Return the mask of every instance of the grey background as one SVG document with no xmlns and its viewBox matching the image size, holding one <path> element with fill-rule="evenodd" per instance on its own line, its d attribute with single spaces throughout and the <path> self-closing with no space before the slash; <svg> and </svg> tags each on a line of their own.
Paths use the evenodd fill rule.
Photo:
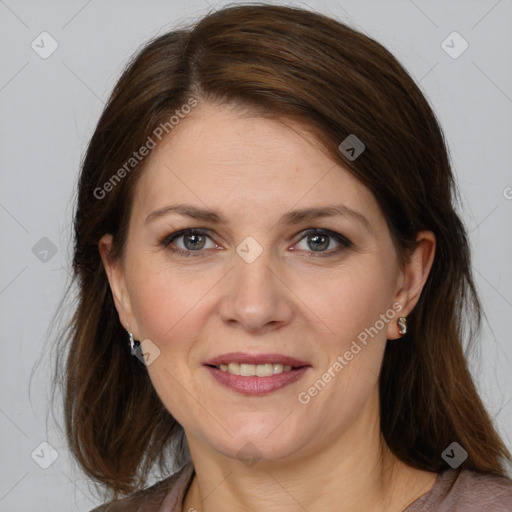
<svg viewBox="0 0 512 512">
<path fill-rule="evenodd" d="M 70 461 L 63 436 L 51 419 L 47 421 L 50 368 L 48 327 L 67 284 L 71 250 L 70 235 L 74 187 L 80 160 L 110 91 L 129 57 L 147 39 L 172 28 L 177 21 L 188 21 L 224 3 L 202 0 L 98 1 L 28 1 L 0 0 L 0 172 L 1 269 L 0 274 L 1 347 L 0 434 L 2 454 L 0 465 L 0 511 L 88 511 L 98 504 L 88 481 Z M 512 449 L 512 345 L 510 331 L 512 311 L 511 229 L 512 211 L 511 133 L 512 123 L 512 0 L 450 1 L 399 0 L 391 1 L 312 1 L 294 4 L 307 6 L 342 19 L 384 44 L 406 67 L 431 101 L 444 129 L 463 200 L 462 214 L 472 241 L 474 274 L 486 313 L 479 349 L 470 364 L 481 393 L 508 446 Z M 60 46 L 49 58 L 43 60 L 30 46 L 43 30 L 51 34 Z M 470 44 L 458 58 L 452 58 L 440 44 L 455 30 Z M 42 463 L 51 461 L 49 448 L 37 448 L 45 440 L 58 452 L 58 459 L 44 470 L 30 456 Z M 448 40 L 452 53 L 462 48 L 460 39 Z M 42 353 L 43 361 L 30 379 L 35 365 Z M 51 246 L 56 254 L 39 252 Z"/>
</svg>

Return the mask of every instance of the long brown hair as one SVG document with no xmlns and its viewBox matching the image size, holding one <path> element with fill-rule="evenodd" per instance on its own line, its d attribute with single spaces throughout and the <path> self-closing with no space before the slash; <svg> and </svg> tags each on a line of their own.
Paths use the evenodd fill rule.
<svg viewBox="0 0 512 512">
<path fill-rule="evenodd" d="M 254 4 L 231 6 L 205 16 L 196 25 L 167 33 L 147 43 L 128 65 L 116 85 L 93 134 L 82 165 L 74 221 L 73 283 L 78 287 L 73 318 L 60 339 L 55 382 L 63 382 L 66 433 L 71 450 L 86 474 L 118 496 L 143 487 L 152 468 L 168 472 L 171 459 L 178 468 L 189 458 L 182 428 L 162 405 L 151 384 L 145 367 L 129 353 L 126 329 L 120 324 L 98 249 L 98 241 L 106 232 L 114 235 L 113 258 L 122 257 L 134 188 L 150 157 L 146 157 L 116 179 L 112 177 L 163 123 L 172 138 L 169 118 L 190 100 L 238 106 L 262 115 L 298 120 L 315 135 L 331 158 L 342 165 L 372 191 L 386 219 L 401 263 L 405 262 L 419 230 L 433 230 L 437 240 L 435 260 L 419 301 L 408 319 L 408 333 L 404 342 L 388 342 L 380 375 L 381 431 L 393 454 L 413 467 L 439 472 L 447 466 L 440 454 L 455 440 L 470 454 L 461 468 L 504 475 L 504 463 L 511 458 L 477 392 L 467 364 L 463 341 L 473 342 L 481 325 L 481 308 L 472 277 L 466 229 L 454 209 L 458 197 L 442 132 L 433 112 L 421 91 L 397 60 L 377 42 L 334 19 L 299 8 Z M 363 154 L 352 161 L 337 147 L 349 134 L 354 134 L 367 146 Z"/>
</svg>

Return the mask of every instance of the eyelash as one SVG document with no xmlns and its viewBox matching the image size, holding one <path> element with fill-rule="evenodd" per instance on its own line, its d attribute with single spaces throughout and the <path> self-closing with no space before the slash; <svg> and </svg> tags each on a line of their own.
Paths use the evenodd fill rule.
<svg viewBox="0 0 512 512">
<path fill-rule="evenodd" d="M 328 251 L 311 251 L 306 253 L 305 256 L 311 258 L 322 257 L 326 257 L 338 254 L 343 250 L 352 247 L 352 242 L 342 235 L 333 231 L 322 229 L 312 228 L 302 232 L 298 243 L 308 236 L 317 235 L 325 235 L 340 243 L 341 247 Z M 211 239 L 210 235 L 206 232 L 200 229 L 185 229 L 167 235 L 160 241 L 160 245 L 178 255 L 187 257 L 192 256 L 196 257 L 201 256 L 202 250 L 193 251 L 189 250 L 184 250 L 177 248 L 171 248 L 170 244 L 177 239 L 189 235 L 196 235 L 205 236 Z"/>
</svg>

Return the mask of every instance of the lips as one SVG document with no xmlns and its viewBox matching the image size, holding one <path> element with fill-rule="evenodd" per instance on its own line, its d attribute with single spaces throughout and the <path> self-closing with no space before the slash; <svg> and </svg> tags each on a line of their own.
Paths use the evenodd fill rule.
<svg viewBox="0 0 512 512">
<path fill-rule="evenodd" d="M 299 368 L 263 377 L 234 375 L 226 371 L 223 371 L 214 366 L 205 365 L 204 367 L 215 380 L 223 386 L 243 395 L 253 396 L 264 395 L 271 393 L 293 384 L 302 378 L 311 368 L 310 366 L 303 366 Z"/>
<path fill-rule="evenodd" d="M 296 358 L 276 353 L 253 354 L 238 352 L 231 352 L 215 357 L 204 362 L 203 364 L 207 366 L 212 366 L 219 367 L 223 364 L 228 365 L 231 363 L 258 365 L 269 364 L 280 364 L 284 366 L 290 366 L 293 368 L 299 368 L 305 366 L 312 366 L 306 361 L 300 360 Z"/>
</svg>

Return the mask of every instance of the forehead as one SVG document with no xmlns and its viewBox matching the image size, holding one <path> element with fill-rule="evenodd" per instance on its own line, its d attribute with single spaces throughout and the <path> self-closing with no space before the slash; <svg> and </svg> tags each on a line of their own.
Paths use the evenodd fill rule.
<svg viewBox="0 0 512 512">
<path fill-rule="evenodd" d="M 238 217 L 257 212 L 268 214 L 282 212 L 295 207 L 317 206 L 328 203 L 343 203 L 348 207 L 361 210 L 377 224 L 380 213 L 376 202 L 371 192 L 348 171 L 328 156 L 318 140 L 304 127 L 290 120 L 264 118 L 219 106 L 201 105 L 154 149 L 137 187 L 134 205 L 142 214 L 174 202 L 187 202 L 224 211 L 228 216 L 236 213 Z"/>
</svg>

